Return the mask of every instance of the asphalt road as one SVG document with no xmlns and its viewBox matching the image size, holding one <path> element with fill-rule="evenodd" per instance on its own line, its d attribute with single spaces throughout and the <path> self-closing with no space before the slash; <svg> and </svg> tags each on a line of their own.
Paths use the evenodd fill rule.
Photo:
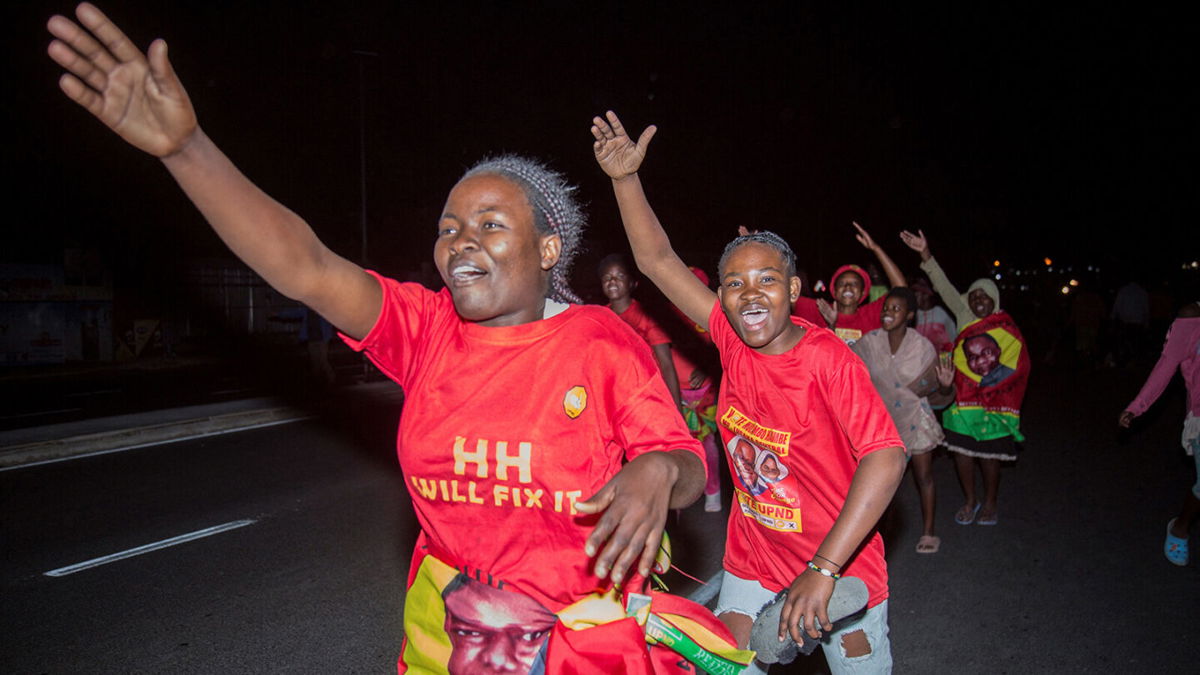
<svg viewBox="0 0 1200 675">
<path fill-rule="evenodd" d="M 316 420 L 0 473 L 0 508 L 4 554 L 0 574 L 4 644 L 0 666 L 4 673 L 115 672 L 391 672 L 400 640 L 404 581 L 414 524 L 393 455 L 394 401 L 357 402 Z M 951 518 L 961 499 L 950 459 L 937 459 L 941 551 L 933 556 L 914 553 L 920 518 L 914 489 L 907 476 L 883 525 L 891 578 L 891 629 L 897 673 L 981 673 L 1192 672 L 1200 654 L 1200 630 L 1196 625 L 1200 570 L 1169 565 L 1161 555 L 1163 531 L 1194 476 L 1177 443 L 1183 411 L 1182 388 L 1174 386 L 1132 434 L 1118 435 L 1114 420 L 1144 378 L 1144 370 L 1104 370 L 1079 374 L 1043 367 L 1036 369 L 1025 409 L 1026 442 L 1022 458 L 1003 472 L 999 526 L 957 526 Z M 724 533 L 724 514 L 706 514 L 695 504 L 671 525 L 678 567 L 703 580 L 718 572 Z M 255 522 L 198 540 L 56 578 L 46 571 L 213 526 L 247 520 Z M 702 591 L 699 584 L 673 573 L 671 590 L 686 595 Z M 821 672 L 820 657 L 771 672 Z"/>
</svg>

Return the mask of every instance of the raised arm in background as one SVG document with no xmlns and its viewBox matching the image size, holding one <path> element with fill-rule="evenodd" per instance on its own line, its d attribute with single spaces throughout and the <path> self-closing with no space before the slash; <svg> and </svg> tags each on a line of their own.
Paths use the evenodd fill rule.
<svg viewBox="0 0 1200 675">
<path fill-rule="evenodd" d="M 856 222 L 851 222 L 858 231 L 856 238 L 863 246 L 874 253 L 889 281 L 890 287 L 894 288 L 907 286 L 907 280 L 898 267 L 879 244 L 873 239 L 861 225 Z"/>
<path fill-rule="evenodd" d="M 966 317 L 968 323 L 971 319 L 971 311 L 962 295 L 953 285 L 932 255 L 927 239 L 922 230 L 918 230 L 917 235 L 907 231 L 902 231 L 900 236 L 904 243 L 919 254 L 922 261 L 921 268 L 929 278 L 934 289 L 958 322 L 959 330 L 966 325 L 961 318 Z"/>
</svg>

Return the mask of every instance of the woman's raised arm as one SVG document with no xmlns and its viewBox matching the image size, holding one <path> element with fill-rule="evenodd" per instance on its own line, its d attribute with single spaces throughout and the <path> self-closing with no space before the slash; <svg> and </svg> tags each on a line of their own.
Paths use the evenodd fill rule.
<svg viewBox="0 0 1200 675">
<path fill-rule="evenodd" d="M 310 306 L 352 337 L 363 338 L 378 316 L 382 299 L 378 284 L 358 266 L 325 248 L 306 223 L 247 179 L 201 130 L 187 93 L 171 66 L 165 41 L 156 39 L 144 56 L 121 30 L 96 7 L 84 2 L 75 10 L 79 23 L 57 14 L 48 21 L 47 28 L 54 37 L 47 50 L 50 57 L 67 71 L 59 80 L 63 92 L 133 146 L 159 158 L 221 238 L 235 254 L 280 292 Z"/>
</svg>

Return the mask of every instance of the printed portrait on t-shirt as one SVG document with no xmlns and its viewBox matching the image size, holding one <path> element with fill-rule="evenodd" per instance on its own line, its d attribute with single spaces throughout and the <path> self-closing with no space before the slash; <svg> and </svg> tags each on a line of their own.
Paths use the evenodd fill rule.
<svg viewBox="0 0 1200 675">
<path fill-rule="evenodd" d="M 756 464 L 756 471 L 760 480 L 768 485 L 777 483 L 788 476 L 788 470 L 779 457 L 769 450 L 764 450 L 759 453 Z"/>
<path fill-rule="evenodd" d="M 752 495 L 759 495 L 766 489 L 766 485 L 761 481 L 757 471 L 758 456 L 761 451 L 751 442 L 742 436 L 734 436 L 727 445 L 730 455 L 731 465 L 734 469 L 734 473 L 741 483 L 741 487 Z"/>
</svg>

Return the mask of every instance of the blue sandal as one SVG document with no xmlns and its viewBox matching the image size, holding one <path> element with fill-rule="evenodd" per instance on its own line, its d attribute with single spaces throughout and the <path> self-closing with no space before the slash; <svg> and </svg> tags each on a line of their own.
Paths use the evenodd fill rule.
<svg viewBox="0 0 1200 675">
<path fill-rule="evenodd" d="M 1170 532 L 1177 519 L 1173 518 L 1168 522 L 1166 536 L 1164 544 L 1164 554 L 1168 561 L 1177 566 L 1187 566 L 1189 559 L 1189 554 L 1188 539 L 1175 536 Z"/>
</svg>

